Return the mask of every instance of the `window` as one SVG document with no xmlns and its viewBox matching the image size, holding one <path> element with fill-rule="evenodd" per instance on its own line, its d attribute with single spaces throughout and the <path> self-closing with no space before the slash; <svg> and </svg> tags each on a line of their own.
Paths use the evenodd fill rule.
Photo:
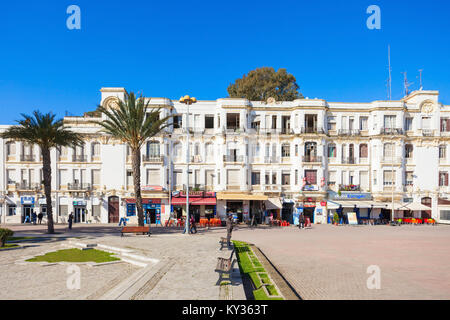
<svg viewBox="0 0 450 320">
<path fill-rule="evenodd" d="M 147 156 L 150 157 L 159 157 L 160 155 L 160 146 L 159 142 L 155 141 L 151 141 L 147 143 Z"/>
<path fill-rule="evenodd" d="M 252 146 L 254 146 L 254 151 L 253 153 L 254 157 L 260 157 L 260 144 L 258 143 Z"/>
<path fill-rule="evenodd" d="M 364 116 L 365 117 L 360 117 L 360 130 L 364 131 L 368 130 L 368 117 Z"/>
<path fill-rule="evenodd" d="M 440 210 L 440 219 L 443 220 L 450 220 L 450 210 Z"/>
<path fill-rule="evenodd" d="M 396 124 L 396 116 L 394 115 L 385 115 L 384 118 L 384 127 L 387 128 L 395 128 Z"/>
<path fill-rule="evenodd" d="M 173 117 L 173 128 L 176 129 L 182 128 L 182 116 L 180 115 L 178 115 Z"/>
<path fill-rule="evenodd" d="M 296 168 L 295 173 L 295 185 L 298 185 L 298 171 Z"/>
<path fill-rule="evenodd" d="M 422 129 L 431 129 L 431 117 L 422 117 Z"/>
<path fill-rule="evenodd" d="M 131 170 L 127 170 L 127 186 L 132 186 L 133 184 L 133 177 L 132 172 Z"/>
<path fill-rule="evenodd" d="M 260 172 L 252 172 L 252 177 L 251 182 L 252 180 L 252 185 L 260 185 Z"/>
<path fill-rule="evenodd" d="M 277 184 L 277 174 L 276 173 L 272 173 L 272 184 L 275 185 Z"/>
<path fill-rule="evenodd" d="M 360 147 L 360 155 L 359 153 L 360 158 L 367 158 L 368 156 L 368 148 L 367 144 L 361 144 Z"/>
<path fill-rule="evenodd" d="M 16 153 L 16 146 L 15 142 L 8 142 L 6 143 L 7 155 L 10 156 L 15 155 Z"/>
<path fill-rule="evenodd" d="M 288 144 L 283 144 L 282 147 L 282 157 L 290 157 L 290 145 Z"/>
<path fill-rule="evenodd" d="M 328 185 L 330 186 L 334 186 L 336 183 L 336 171 L 329 171 L 328 174 Z"/>
<path fill-rule="evenodd" d="M 335 116 L 331 116 L 329 117 L 328 118 L 328 122 L 327 127 L 328 125 L 328 130 L 336 130 L 336 118 Z"/>
<path fill-rule="evenodd" d="M 317 184 L 317 170 L 305 170 L 305 173 L 306 183 L 310 185 L 314 185 Z"/>
<path fill-rule="evenodd" d="M 16 215 L 16 206 L 14 205 L 9 205 L 8 208 L 8 215 L 11 216 L 12 216 Z"/>
<path fill-rule="evenodd" d="M 7 183 L 10 184 L 14 184 L 16 181 L 16 170 L 14 169 L 8 169 L 7 172 Z"/>
<path fill-rule="evenodd" d="M 448 172 L 439 172 L 439 186 L 448 186 Z"/>
<path fill-rule="evenodd" d="M 160 169 L 148 169 L 147 172 L 147 185 L 154 185 L 158 186 L 161 184 L 160 181 Z"/>
<path fill-rule="evenodd" d="M 413 172 L 411 171 L 406 171 L 405 174 L 405 185 L 408 186 L 413 186 Z"/>
<path fill-rule="evenodd" d="M 377 185 L 377 172 L 375 169 L 373 172 L 373 185 Z"/>
<path fill-rule="evenodd" d="M 406 117 L 405 120 L 405 131 L 410 131 L 412 130 L 412 126 L 413 118 L 411 117 Z"/>
<path fill-rule="evenodd" d="M 181 160 L 182 156 L 182 147 L 181 143 L 178 143 L 174 144 L 173 148 L 173 152 L 174 156 L 177 160 Z"/>
<path fill-rule="evenodd" d="M 336 156 L 336 145 L 334 144 L 329 144 L 328 147 L 328 158 L 335 158 Z"/>
<path fill-rule="evenodd" d="M 297 143 L 295 146 L 295 156 L 298 157 L 298 153 L 299 147 Z"/>
<path fill-rule="evenodd" d="M 227 116 L 227 129 L 238 129 L 240 126 L 240 114 L 236 113 L 228 113 Z"/>
<path fill-rule="evenodd" d="M 272 129 L 276 129 L 277 127 L 277 116 L 273 115 L 275 116 L 272 116 Z"/>
<path fill-rule="evenodd" d="M 448 118 L 441 118 L 440 121 L 440 131 L 443 132 L 450 132 L 450 119 Z"/>
<path fill-rule="evenodd" d="M 98 186 L 99 184 L 100 186 L 100 170 L 92 170 L 92 185 Z"/>
<path fill-rule="evenodd" d="M 267 173 L 265 175 L 265 183 L 266 185 L 270 185 L 270 175 L 271 174 Z"/>
<path fill-rule="evenodd" d="M 282 185 L 290 185 L 290 173 L 282 173 Z"/>
<path fill-rule="evenodd" d="M 385 170 L 383 173 L 383 184 L 386 186 L 390 186 L 395 185 L 393 177 L 394 179 L 393 172 L 390 170 Z M 395 175 L 395 170 L 394 173 Z"/>
<path fill-rule="evenodd" d="M 441 159 L 445 159 L 446 157 L 446 146 L 444 145 L 440 145 L 439 148 L 439 158 Z"/>
<path fill-rule="evenodd" d="M 100 143 L 94 142 L 96 143 L 92 143 L 91 148 L 92 157 L 93 156 L 99 156 L 100 154 Z"/>
<path fill-rule="evenodd" d="M 384 146 L 384 157 L 394 157 L 395 155 L 394 144 L 392 143 L 385 143 Z"/>
<path fill-rule="evenodd" d="M 205 128 L 208 129 L 213 129 L 214 127 L 214 116 L 212 115 L 205 115 Z"/>
<path fill-rule="evenodd" d="M 368 171 L 360 171 L 359 174 L 359 183 L 362 190 L 368 190 L 369 188 L 369 184 Z"/>
<path fill-rule="evenodd" d="M 413 156 L 413 145 L 409 144 L 406 144 L 405 147 L 405 158 L 411 159 Z"/>
</svg>

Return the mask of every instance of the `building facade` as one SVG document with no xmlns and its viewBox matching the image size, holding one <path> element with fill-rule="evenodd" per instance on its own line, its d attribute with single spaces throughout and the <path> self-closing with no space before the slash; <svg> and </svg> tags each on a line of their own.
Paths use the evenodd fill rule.
<svg viewBox="0 0 450 320">
<path fill-rule="evenodd" d="M 292 221 L 299 208 L 315 223 L 327 223 L 332 212 L 339 206 L 351 211 L 358 207 L 360 216 L 378 217 L 381 212 L 387 213 L 393 197 L 396 204 L 422 204 L 430 209 L 412 212 L 416 216 L 432 217 L 441 223 L 450 223 L 450 192 L 448 180 L 450 161 L 448 146 L 450 138 L 450 107 L 440 103 L 438 91 L 413 91 L 400 101 L 375 101 L 368 103 L 329 102 L 319 99 L 302 99 L 286 102 L 271 100 L 260 102 L 228 98 L 211 101 L 200 101 L 190 106 L 189 130 L 187 130 L 187 105 L 165 98 L 147 98 L 150 108 L 160 108 L 162 116 L 172 115 L 171 126 L 152 139 L 142 148 L 141 181 L 145 209 L 153 222 L 167 220 L 172 209 L 179 216 L 185 214 L 186 195 L 184 191 L 188 173 L 191 187 L 190 199 L 192 212 L 196 218 L 207 217 L 224 218 L 227 212 L 235 214 L 239 220 L 246 220 L 255 215 L 260 220 L 267 211 L 284 220 Z M 52 151 L 52 191 L 56 222 L 66 222 L 69 213 L 74 212 L 76 222 L 117 223 L 120 217 L 128 217 L 132 223 L 137 221 L 133 196 L 131 155 L 126 145 L 104 134 L 91 121 L 102 118 L 84 117 L 64 117 L 65 126 L 85 136 L 85 146 Z M 22 223 L 32 211 L 45 213 L 46 207 L 42 184 L 42 165 L 39 147 L 15 141 L 0 140 L 1 204 L 2 223 Z M 117 99 L 124 99 L 126 92 L 124 88 L 102 88 L 100 104 L 114 109 Z M 190 136 L 190 154 L 188 159 L 186 140 L 188 132 Z M 0 126 L 1 132 L 8 126 Z"/>
</svg>

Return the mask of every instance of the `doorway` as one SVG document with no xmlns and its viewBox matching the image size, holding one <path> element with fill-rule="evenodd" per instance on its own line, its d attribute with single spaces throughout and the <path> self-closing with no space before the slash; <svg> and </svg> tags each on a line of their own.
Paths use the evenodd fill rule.
<svg viewBox="0 0 450 320">
<path fill-rule="evenodd" d="M 108 198 L 108 223 L 118 223 L 119 221 L 119 197 L 115 196 L 112 196 Z"/>
<path fill-rule="evenodd" d="M 22 223 L 25 223 L 25 221 L 31 222 L 32 206 L 30 205 L 24 205 L 23 208 L 23 218 Z"/>
<path fill-rule="evenodd" d="M 312 225 L 314 222 L 314 215 L 315 207 L 304 207 L 303 212 L 304 212 L 305 222 L 306 224 L 306 218 L 309 218 Z"/>
<path fill-rule="evenodd" d="M 75 206 L 74 209 L 74 223 L 85 223 L 86 221 L 86 208 L 84 207 Z"/>
<path fill-rule="evenodd" d="M 157 210 L 155 209 L 146 209 L 146 216 L 145 216 L 147 220 L 147 217 L 149 217 L 152 224 L 156 223 L 156 216 Z"/>
</svg>

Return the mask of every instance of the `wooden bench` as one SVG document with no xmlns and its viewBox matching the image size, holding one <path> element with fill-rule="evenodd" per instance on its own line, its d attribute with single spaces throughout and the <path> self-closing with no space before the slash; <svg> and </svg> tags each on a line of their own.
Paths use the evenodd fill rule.
<svg viewBox="0 0 450 320">
<path fill-rule="evenodd" d="M 221 237 L 219 243 L 221 246 L 220 250 L 222 250 L 225 244 L 226 246 L 227 244 L 227 248 L 231 247 L 228 244 L 228 242 L 226 237 Z"/>
<path fill-rule="evenodd" d="M 235 260 L 232 259 L 234 252 L 235 254 L 235 249 L 233 249 L 231 253 L 230 258 L 226 259 L 227 258 L 218 257 L 218 260 L 217 265 L 215 271 L 219 273 L 219 278 L 216 284 L 216 285 L 220 285 L 223 279 L 223 274 L 225 273 L 229 275 L 229 279 L 231 282 L 231 274 Z"/>
<path fill-rule="evenodd" d="M 121 235 L 123 238 L 124 233 L 133 233 L 138 234 L 136 233 L 148 234 L 150 237 L 149 228 L 148 226 L 126 226 L 121 229 Z"/>
</svg>

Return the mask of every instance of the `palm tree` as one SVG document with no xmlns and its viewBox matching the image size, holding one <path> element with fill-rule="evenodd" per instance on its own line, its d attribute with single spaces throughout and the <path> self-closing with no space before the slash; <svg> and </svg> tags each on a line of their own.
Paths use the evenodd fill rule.
<svg viewBox="0 0 450 320">
<path fill-rule="evenodd" d="M 51 165 L 50 150 L 55 147 L 56 148 L 63 146 L 75 146 L 83 144 L 83 140 L 79 134 L 64 128 L 63 123 L 63 119 L 55 120 L 55 115 L 51 112 L 44 114 L 36 110 L 32 115 L 21 114 L 24 119 L 16 121 L 19 125 L 9 127 L 5 132 L 0 135 L 3 139 L 12 139 L 38 145 L 40 147 L 43 161 L 43 177 L 44 191 L 46 199 L 47 213 L 47 218 L 48 234 L 54 233 L 54 227 L 52 211 L 51 186 Z"/>
<path fill-rule="evenodd" d="M 144 226 L 144 218 L 142 202 L 140 176 L 140 167 L 141 163 L 140 152 L 142 146 L 146 140 L 156 135 L 169 125 L 167 121 L 171 116 L 160 118 L 160 108 L 147 111 L 149 102 L 145 103 L 145 99 L 141 95 L 138 99 L 132 91 L 129 95 L 126 93 L 124 101 L 120 100 L 117 101 L 117 107 L 107 109 L 101 105 L 96 109 L 106 116 L 106 119 L 102 121 L 93 121 L 102 127 L 104 132 L 109 135 L 126 143 L 130 147 L 132 155 L 132 164 L 134 191 L 139 226 Z"/>
</svg>

